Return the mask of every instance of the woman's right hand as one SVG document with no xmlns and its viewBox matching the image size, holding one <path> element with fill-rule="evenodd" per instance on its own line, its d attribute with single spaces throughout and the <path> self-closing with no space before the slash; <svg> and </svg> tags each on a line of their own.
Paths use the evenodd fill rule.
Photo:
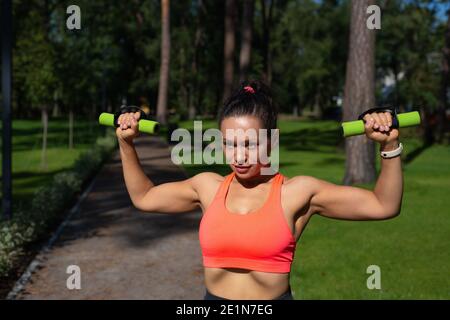
<svg viewBox="0 0 450 320">
<path fill-rule="evenodd" d="M 116 129 L 116 134 L 119 139 L 128 143 L 131 143 L 135 137 L 137 137 L 139 133 L 138 128 L 138 121 L 140 116 L 140 112 L 130 112 L 119 115 L 118 122 L 119 126 Z"/>
</svg>

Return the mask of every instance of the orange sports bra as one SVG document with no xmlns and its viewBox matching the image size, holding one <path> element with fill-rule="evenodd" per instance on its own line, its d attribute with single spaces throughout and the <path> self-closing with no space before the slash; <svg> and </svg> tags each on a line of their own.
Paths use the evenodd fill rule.
<svg viewBox="0 0 450 320">
<path fill-rule="evenodd" d="M 280 172 L 273 178 L 269 197 L 261 208 L 253 212 L 244 215 L 230 212 L 225 205 L 229 186 L 234 177 L 235 173 L 231 172 L 221 184 L 210 206 L 206 209 L 200 222 L 199 239 L 203 257 L 203 267 L 226 268 L 240 268 L 266 272 L 286 273 L 290 272 L 296 245 L 295 239 L 286 221 L 281 204 L 281 187 L 284 177 Z"/>
</svg>

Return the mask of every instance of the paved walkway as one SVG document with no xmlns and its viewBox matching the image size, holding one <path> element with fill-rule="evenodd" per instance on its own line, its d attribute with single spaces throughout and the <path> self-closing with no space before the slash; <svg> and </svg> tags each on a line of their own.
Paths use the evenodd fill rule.
<svg viewBox="0 0 450 320">
<path fill-rule="evenodd" d="M 139 211 L 133 207 L 125 186 L 118 149 L 111 160 L 102 168 L 91 190 L 80 206 L 80 212 L 73 216 L 49 252 L 39 256 L 40 265 L 22 291 L 17 295 L 16 299 L 202 299 L 204 293 L 202 261 L 198 239 L 198 228 L 201 216 L 201 211 L 175 214 L 145 213 Z M 136 149 L 145 173 L 157 184 L 185 179 L 186 174 L 171 162 L 168 145 L 157 136 L 140 136 L 136 141 Z M 66 283 L 69 276 L 66 272 L 68 265 L 78 265 L 81 270 L 81 290 L 67 290 Z"/>
</svg>

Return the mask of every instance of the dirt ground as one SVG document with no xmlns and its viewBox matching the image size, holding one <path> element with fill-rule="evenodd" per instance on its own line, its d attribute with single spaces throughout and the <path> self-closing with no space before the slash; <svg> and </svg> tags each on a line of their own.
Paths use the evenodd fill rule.
<svg viewBox="0 0 450 320">
<path fill-rule="evenodd" d="M 95 181 L 92 189 L 81 204 L 80 210 L 67 224 L 49 252 L 38 255 L 39 266 L 16 299 L 203 299 L 204 294 L 203 273 L 198 235 L 198 229 L 202 211 L 186 213 L 168 214 L 141 212 L 133 207 L 125 186 L 118 149 L 111 159 L 101 170 Z M 155 184 L 185 179 L 187 177 L 184 171 L 170 161 L 170 148 L 160 137 L 145 135 L 136 139 L 136 149 L 145 172 Z M 80 268 L 81 289 L 67 289 L 67 280 L 72 275 L 67 273 L 67 268 L 73 264 Z"/>
</svg>

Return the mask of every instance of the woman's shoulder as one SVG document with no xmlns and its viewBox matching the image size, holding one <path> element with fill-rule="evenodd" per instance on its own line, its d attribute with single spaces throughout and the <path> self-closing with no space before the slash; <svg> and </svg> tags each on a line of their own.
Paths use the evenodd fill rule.
<svg viewBox="0 0 450 320">
<path fill-rule="evenodd" d="M 305 175 L 297 175 L 299 176 L 290 177 L 284 176 L 284 180 L 283 187 L 288 193 L 293 192 L 293 193 L 301 191 L 304 192 L 310 193 L 314 188 L 314 187 L 317 183 L 318 179 L 314 177 Z"/>
<path fill-rule="evenodd" d="M 295 185 L 293 184 L 310 183 L 317 179 L 311 176 L 303 175 L 299 175 L 291 177 L 290 177 L 283 175 L 285 184 L 290 184 Z"/>
<path fill-rule="evenodd" d="M 225 179 L 226 177 L 220 175 L 214 172 L 201 172 L 203 173 L 199 173 L 192 177 L 193 184 L 194 184 L 197 189 L 212 188 L 216 187 L 222 183 Z"/>
<path fill-rule="evenodd" d="M 200 205 L 203 211 L 205 211 L 205 208 L 208 208 L 218 191 L 222 182 L 227 178 L 225 177 L 213 172 L 203 172 L 196 175 L 191 178 L 192 180 L 193 186 L 199 196 L 200 201 Z"/>
<path fill-rule="evenodd" d="M 303 175 L 299 175 L 290 178 L 286 177 L 285 178 L 282 189 L 282 195 L 283 207 L 295 215 L 301 214 L 297 217 L 314 212 L 309 210 L 310 206 L 310 202 L 314 194 L 316 186 L 316 178 L 309 176 Z"/>
</svg>

